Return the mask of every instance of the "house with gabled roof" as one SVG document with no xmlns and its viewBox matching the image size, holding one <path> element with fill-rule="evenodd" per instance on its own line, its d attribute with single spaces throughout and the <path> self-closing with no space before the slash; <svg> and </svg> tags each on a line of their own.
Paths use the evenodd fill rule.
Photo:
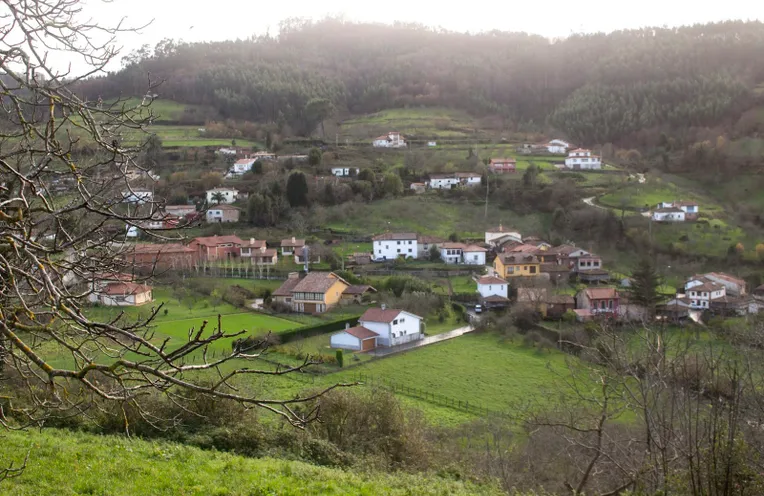
<svg viewBox="0 0 764 496">
<path fill-rule="evenodd" d="M 485 234 L 485 243 L 490 244 L 497 245 L 500 240 L 513 240 L 522 243 L 522 236 L 519 231 L 499 224 L 498 226 L 486 229 Z"/>
<path fill-rule="evenodd" d="M 373 251 L 373 258 L 376 260 L 393 260 L 400 257 L 409 258 L 419 258 L 418 245 L 418 237 L 417 233 L 407 232 L 409 233 L 385 233 L 372 237 Z"/>
<path fill-rule="evenodd" d="M 378 334 L 377 343 L 378 346 L 395 346 L 422 339 L 424 336 L 424 325 L 423 318 L 410 312 L 397 309 L 388 309 L 384 304 L 379 308 L 372 308 L 367 310 L 359 319 L 359 325 Z"/>
<path fill-rule="evenodd" d="M 516 158 L 491 158 L 489 164 L 489 169 L 493 172 L 498 174 L 507 173 L 514 173 L 516 170 Z"/>
<path fill-rule="evenodd" d="M 601 169 L 601 162 L 600 157 L 592 154 L 591 150 L 579 148 L 569 152 L 569 153 L 565 160 L 565 167 L 571 169 L 580 169 L 584 170 L 589 169 Z"/>
<path fill-rule="evenodd" d="M 332 272 L 311 272 L 301 277 L 299 272 L 289 273 L 288 279 L 272 294 L 275 300 L 289 305 L 293 311 L 301 313 L 309 313 L 314 314 L 326 312 L 338 304 L 342 294 L 350 285 L 347 281 Z"/>
<path fill-rule="evenodd" d="M 398 131 L 393 131 L 373 139 L 373 147 L 382 148 L 405 148 L 407 144 L 404 139 Z"/>
<path fill-rule="evenodd" d="M 305 246 L 305 239 L 298 239 L 294 237 L 290 237 L 292 238 L 281 240 L 280 244 L 281 250 L 282 255 L 286 256 L 293 255 L 296 249 L 300 248 Z"/>
<path fill-rule="evenodd" d="M 200 260 L 214 261 L 219 260 L 237 259 L 240 255 L 240 249 L 243 243 L 239 237 L 234 235 L 225 235 L 219 236 L 216 235 L 208 237 L 200 237 L 196 238 L 189 243 L 189 247 L 195 250 L 198 254 Z"/>
<path fill-rule="evenodd" d="M 500 277 L 504 278 L 527 277 L 537 276 L 541 273 L 540 268 L 540 262 L 535 255 L 522 253 L 500 253 L 494 260 L 493 268 L 496 274 Z"/>
<path fill-rule="evenodd" d="M 587 288 L 580 291 L 576 294 L 576 309 L 588 311 L 592 315 L 606 315 L 617 316 L 620 297 L 618 291 L 614 288 L 604 287 L 602 288 Z"/>
<path fill-rule="evenodd" d="M 482 303 L 485 299 L 489 299 L 493 303 L 502 303 L 507 304 L 509 303 L 508 294 L 508 282 L 500 277 L 494 276 L 483 276 L 477 279 L 477 292 Z"/>
</svg>

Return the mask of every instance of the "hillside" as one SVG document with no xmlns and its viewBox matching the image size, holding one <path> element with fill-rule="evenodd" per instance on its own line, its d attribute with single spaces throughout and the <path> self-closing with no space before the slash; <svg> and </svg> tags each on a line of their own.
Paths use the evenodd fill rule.
<svg viewBox="0 0 764 496">
<path fill-rule="evenodd" d="M 744 113 L 755 106 L 764 77 L 764 63 L 758 55 L 764 48 L 764 25 L 758 22 L 731 22 L 676 28 L 649 28 L 605 34 L 577 35 L 555 42 L 523 33 L 490 32 L 473 35 L 433 30 L 419 26 L 356 24 L 331 19 L 315 23 L 296 21 L 284 23 L 278 37 L 265 36 L 248 40 L 194 44 L 163 42 L 152 52 L 134 53 L 124 70 L 88 82 L 78 90 L 91 98 L 141 95 L 146 92 L 146 74 L 163 83 L 155 89 L 161 97 L 215 109 L 224 118 L 276 123 L 285 134 L 307 135 L 343 118 L 397 108 L 425 106 L 454 108 L 479 116 L 497 116 L 499 125 L 509 131 L 554 128 L 583 145 L 612 142 L 623 146 L 657 141 L 664 131 L 684 141 L 697 136 L 701 129 L 719 127 L 742 134 L 758 130 L 758 111 L 739 122 Z M 215 116 L 197 112 L 197 119 Z"/>
<path fill-rule="evenodd" d="M 494 488 L 418 475 L 404 474 L 352 473 L 341 470 L 314 466 L 305 463 L 267 458 L 254 459 L 207 451 L 176 444 L 144 441 L 111 436 L 98 436 L 53 430 L 39 432 L 9 432 L 4 434 L 0 448 L 0 459 L 21 463 L 26 452 L 30 452 L 27 470 L 19 477 L 0 483 L 0 493 L 13 496 L 53 494 L 64 495 L 92 494 L 141 496 L 209 494 L 230 495 L 276 494 L 282 495 L 339 494 L 435 495 L 502 494 Z"/>
</svg>

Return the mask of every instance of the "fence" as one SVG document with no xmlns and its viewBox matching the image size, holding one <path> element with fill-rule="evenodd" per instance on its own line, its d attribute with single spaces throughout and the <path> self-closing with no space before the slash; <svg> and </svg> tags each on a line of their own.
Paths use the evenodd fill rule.
<svg viewBox="0 0 764 496">
<path fill-rule="evenodd" d="M 263 266 L 250 266 L 242 265 L 238 266 L 202 265 L 198 265 L 194 267 L 195 275 L 199 275 L 220 278 L 234 278 L 249 279 L 272 280 L 285 280 L 291 271 Z"/>
</svg>

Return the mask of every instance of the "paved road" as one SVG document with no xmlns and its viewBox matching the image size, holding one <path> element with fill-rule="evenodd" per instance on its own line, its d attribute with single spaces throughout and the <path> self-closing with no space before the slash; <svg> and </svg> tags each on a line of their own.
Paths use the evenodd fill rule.
<svg viewBox="0 0 764 496">
<path fill-rule="evenodd" d="M 471 326 L 466 326 L 436 335 L 425 337 L 424 339 L 389 348 L 378 348 L 368 352 L 369 355 L 377 357 L 383 357 L 425 346 L 450 339 L 472 332 L 475 329 Z"/>
<path fill-rule="evenodd" d="M 591 197 L 587 198 L 584 198 L 583 201 L 586 204 L 592 207 L 598 208 L 600 209 L 607 210 L 606 208 L 599 205 L 595 203 L 595 197 Z"/>
</svg>

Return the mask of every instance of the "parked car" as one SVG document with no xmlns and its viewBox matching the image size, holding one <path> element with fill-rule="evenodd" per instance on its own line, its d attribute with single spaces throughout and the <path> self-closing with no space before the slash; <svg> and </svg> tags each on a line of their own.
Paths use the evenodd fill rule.
<svg viewBox="0 0 764 496">
<path fill-rule="evenodd" d="M 478 304 L 479 305 L 475 305 L 474 313 L 475 312 L 477 314 L 482 313 L 482 305 Z"/>
</svg>

